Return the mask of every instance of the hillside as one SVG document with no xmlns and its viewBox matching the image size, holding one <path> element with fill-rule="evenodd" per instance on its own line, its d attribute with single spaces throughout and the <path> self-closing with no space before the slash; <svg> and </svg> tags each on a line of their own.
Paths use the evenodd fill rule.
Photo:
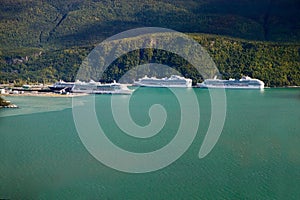
<svg viewBox="0 0 300 200">
<path fill-rule="evenodd" d="M 300 85 L 300 45 L 291 43 L 258 42 L 213 35 L 201 34 L 189 34 L 207 50 L 212 58 L 215 62 L 224 78 L 238 78 L 243 74 L 258 78 L 264 81 L 267 86 L 285 86 Z M 3 55 L 0 61 L 0 79 L 2 83 L 12 82 L 23 84 L 31 82 L 50 83 L 59 80 L 74 81 L 77 72 L 83 60 L 93 48 L 93 46 L 87 46 L 85 47 L 74 47 L 57 50 L 49 50 L 38 48 L 19 49 L 19 51 L 6 53 L 14 56 Z M 129 53 L 121 57 L 112 63 L 104 75 L 103 80 L 106 81 L 119 80 L 122 75 L 132 68 L 139 65 L 149 63 L 158 63 L 167 65 L 176 69 L 185 76 L 193 79 L 194 83 L 202 81 L 202 77 L 192 68 L 190 64 L 178 56 L 171 53 L 153 49 L 141 49 Z"/>
<path fill-rule="evenodd" d="M 243 74 L 262 79 L 269 86 L 279 86 L 300 85 L 300 22 L 298 13 L 300 13 L 300 2 L 296 0 L 181 0 L 134 0 L 130 1 L 120 0 L 67 0 L 63 1 L 55 0 L 2 0 L 0 8 L 0 83 L 14 82 L 19 84 L 33 82 L 49 83 L 61 79 L 68 81 L 74 80 L 78 69 L 82 61 L 95 45 L 108 37 L 125 30 L 147 26 L 165 27 L 189 34 L 208 50 L 224 78 L 239 77 Z M 172 54 L 149 49 L 132 52 L 114 62 L 105 75 L 105 81 L 117 80 L 128 70 L 135 65 L 146 63 L 151 56 L 151 61 L 172 66 L 195 81 L 201 81 L 202 77 L 191 69 L 188 63 Z M 166 56 L 161 59 L 160 54 Z"/>
<path fill-rule="evenodd" d="M 299 18 L 300 4 L 298 0 L 183 0 L 133 0 L 129 1 L 121 0 L 66 0 L 62 1 L 58 0 L 2 0 L 0 10 L 0 48 L 33 47 L 48 47 L 57 48 L 92 44 L 100 42 L 107 37 L 128 29 L 146 26 L 152 26 L 170 28 L 178 31 L 190 33 L 207 33 L 230 36 L 245 39 L 267 41 L 280 41 L 299 42 L 300 37 L 300 22 Z"/>
</svg>

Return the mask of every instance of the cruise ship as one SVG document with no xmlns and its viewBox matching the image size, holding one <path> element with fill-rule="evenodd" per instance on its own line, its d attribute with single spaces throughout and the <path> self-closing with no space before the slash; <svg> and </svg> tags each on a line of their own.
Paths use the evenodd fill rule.
<svg viewBox="0 0 300 200">
<path fill-rule="evenodd" d="M 70 92 L 73 87 L 75 83 L 73 82 L 65 82 L 61 80 L 60 81 L 55 83 L 51 86 L 48 86 L 50 90 L 54 91 L 55 92 L 61 91 L 63 90 L 67 92 Z"/>
<path fill-rule="evenodd" d="M 126 94 L 130 95 L 133 91 L 134 90 L 130 90 L 126 85 L 114 82 L 112 83 L 107 83 L 103 84 L 99 82 L 96 82 L 92 80 L 91 81 L 87 83 L 87 82 L 76 81 L 74 85 L 71 90 L 71 92 L 76 93 L 98 94 Z"/>
<path fill-rule="evenodd" d="M 176 75 L 171 75 L 171 77 L 169 78 L 165 77 L 160 79 L 155 77 L 150 77 L 152 78 L 145 76 L 144 78 L 140 78 L 139 80 L 134 82 L 134 85 L 138 86 L 149 87 L 192 87 L 192 80 Z"/>
<path fill-rule="evenodd" d="M 244 76 L 240 79 L 236 79 L 222 80 L 216 78 L 212 79 L 207 79 L 203 82 L 201 83 L 197 83 L 197 86 L 203 88 L 232 88 L 251 89 L 263 89 L 264 87 L 264 82 L 258 79 L 254 79 L 249 77 L 250 76 Z"/>
</svg>

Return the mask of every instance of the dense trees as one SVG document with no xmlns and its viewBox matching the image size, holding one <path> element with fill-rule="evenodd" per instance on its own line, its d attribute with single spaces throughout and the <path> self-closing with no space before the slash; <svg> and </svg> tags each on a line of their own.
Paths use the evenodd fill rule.
<svg viewBox="0 0 300 200">
<path fill-rule="evenodd" d="M 119 0 L 87 0 L 83 1 L 75 0 L 42 0 L 44 1 L 34 0 L 27 1 L 21 0 L 1 0 L 0 13 L 0 47 L 12 47 L 16 48 L 23 47 L 47 47 L 64 48 L 67 46 L 88 45 L 96 43 L 110 36 L 132 28 L 143 27 L 164 27 L 187 33 L 205 33 L 225 35 L 241 38 L 254 40 L 277 41 L 299 41 L 300 32 L 299 28 L 300 22 L 298 15 L 299 11 L 299 0 L 277 0 L 273 1 L 267 0 L 194 0 L 133 0 L 129 1 Z"/>
<path fill-rule="evenodd" d="M 46 83 L 61 79 L 68 81 L 74 80 L 79 67 L 94 45 L 115 34 L 133 28 L 148 26 L 164 27 L 187 33 L 206 33 L 231 36 L 248 40 L 242 40 L 212 35 L 191 34 L 191 36 L 206 48 L 218 67 L 224 78 L 239 77 L 243 74 L 262 79 L 269 86 L 300 85 L 299 48 L 299 11 L 299 0 L 278 0 L 274 1 L 264 0 L 238 0 L 234 1 L 218 0 L 134 0 L 130 1 L 116 0 L 111 1 L 105 0 L 68 0 L 64 1 L 56 0 L 32 1 L 16 0 L 2 0 L 0 8 L 0 82 L 15 82 L 19 84 L 33 82 Z M 185 76 L 193 79 L 194 83 L 203 79 L 191 65 L 179 56 L 170 53 L 149 48 L 131 52 L 117 59 L 107 70 L 102 79 L 106 81 L 117 80 L 132 67 L 150 62 L 163 64 L 173 67 Z M 129 76 L 134 77 L 135 73 Z"/>
<path fill-rule="evenodd" d="M 248 75 L 263 80 L 267 86 L 281 86 L 300 85 L 300 45 L 291 43 L 284 43 L 264 42 L 250 41 L 212 35 L 198 34 L 192 34 L 190 35 L 206 49 L 215 62 L 223 78 L 238 78 L 242 75 Z M 92 45 L 87 47 L 76 47 L 59 50 L 35 49 L 29 48 L 16 51 L 2 52 L 0 63 L 0 79 L 2 83 L 9 82 L 27 83 L 32 82 L 49 83 L 58 80 L 73 81 L 82 62 L 93 48 Z M 202 80 L 201 75 L 185 60 L 179 56 L 165 51 L 148 48 L 130 52 L 125 55 L 121 56 L 110 65 L 101 79 L 105 81 L 119 80 L 126 72 L 136 66 L 148 63 L 157 63 L 167 65 L 177 70 L 185 76 L 193 79 L 194 83 Z M 136 74 L 131 74 L 132 79 L 136 78 Z M 123 45 L 123 48 L 127 47 Z"/>
</svg>

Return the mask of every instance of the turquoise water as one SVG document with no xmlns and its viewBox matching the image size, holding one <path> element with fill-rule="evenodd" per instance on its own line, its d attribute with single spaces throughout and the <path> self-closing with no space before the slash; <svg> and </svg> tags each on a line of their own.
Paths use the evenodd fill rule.
<svg viewBox="0 0 300 200">
<path fill-rule="evenodd" d="M 186 99 L 193 90 L 199 100 L 200 116 L 199 128 L 195 139 L 187 151 L 177 160 L 167 167 L 153 172 L 141 174 L 131 174 L 118 171 L 105 166 L 90 154 L 82 143 L 76 130 L 72 114 L 72 98 L 30 97 L 6 97 L 21 108 L 19 109 L 0 109 L 0 198 L 21 199 L 300 199 L 300 89 L 295 88 L 287 89 L 267 89 L 263 92 L 256 90 L 226 90 L 227 102 L 227 113 L 224 128 L 216 145 L 210 153 L 203 159 L 198 158 L 199 150 L 208 127 L 211 114 L 210 101 L 208 90 L 195 88 L 186 92 Z M 132 95 L 130 102 L 130 108 L 132 119 L 138 124 L 145 127 L 150 121 L 148 111 L 151 105 L 160 104 L 165 107 L 168 116 L 165 126 L 159 134 L 147 139 L 141 139 L 133 138 L 123 133 L 115 123 L 110 108 L 111 95 L 102 95 L 96 96 L 96 111 L 99 122 L 107 135 L 114 143 L 126 150 L 137 152 L 148 152 L 161 148 L 170 142 L 176 133 L 180 122 L 180 113 L 179 102 L 168 89 L 141 88 Z M 131 97 L 119 95 L 120 101 Z M 189 109 L 193 109 L 194 105 L 190 105 Z"/>
</svg>

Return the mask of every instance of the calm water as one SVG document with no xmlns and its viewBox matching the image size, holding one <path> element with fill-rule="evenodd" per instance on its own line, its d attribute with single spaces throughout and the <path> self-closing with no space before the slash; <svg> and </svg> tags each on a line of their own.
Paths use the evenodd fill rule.
<svg viewBox="0 0 300 200">
<path fill-rule="evenodd" d="M 199 101 L 200 115 L 199 129 L 196 138 L 186 153 L 171 165 L 163 169 L 154 172 L 143 174 L 131 174 L 120 172 L 105 166 L 88 153 L 81 141 L 75 128 L 72 113 L 72 98 L 30 97 L 11 97 L 7 98 L 20 106 L 20 109 L 0 109 L 0 198 L 23 199 L 300 199 L 300 89 L 266 89 L 263 93 L 256 90 L 227 90 L 227 115 L 223 131 L 219 140 L 213 150 L 203 159 L 198 159 L 198 153 L 209 124 L 210 114 L 210 100 L 208 90 L 198 89 L 188 90 L 185 98 L 189 98 L 189 93 L 194 91 Z M 148 152 L 163 147 L 175 136 L 180 120 L 180 114 L 179 103 L 172 93 L 166 89 L 141 88 L 131 96 L 130 106 L 131 116 L 138 125 L 147 125 L 150 121 L 148 111 L 151 105 L 160 104 L 165 107 L 168 117 L 164 128 L 156 136 L 146 139 L 135 139 L 123 133 L 114 122 L 110 108 L 110 95 L 96 96 L 96 110 L 99 122 L 107 135 L 114 143 L 125 149 L 136 152 Z M 130 97 L 119 95 L 120 101 Z M 194 105 L 190 105 L 189 109 L 193 109 Z"/>
</svg>

